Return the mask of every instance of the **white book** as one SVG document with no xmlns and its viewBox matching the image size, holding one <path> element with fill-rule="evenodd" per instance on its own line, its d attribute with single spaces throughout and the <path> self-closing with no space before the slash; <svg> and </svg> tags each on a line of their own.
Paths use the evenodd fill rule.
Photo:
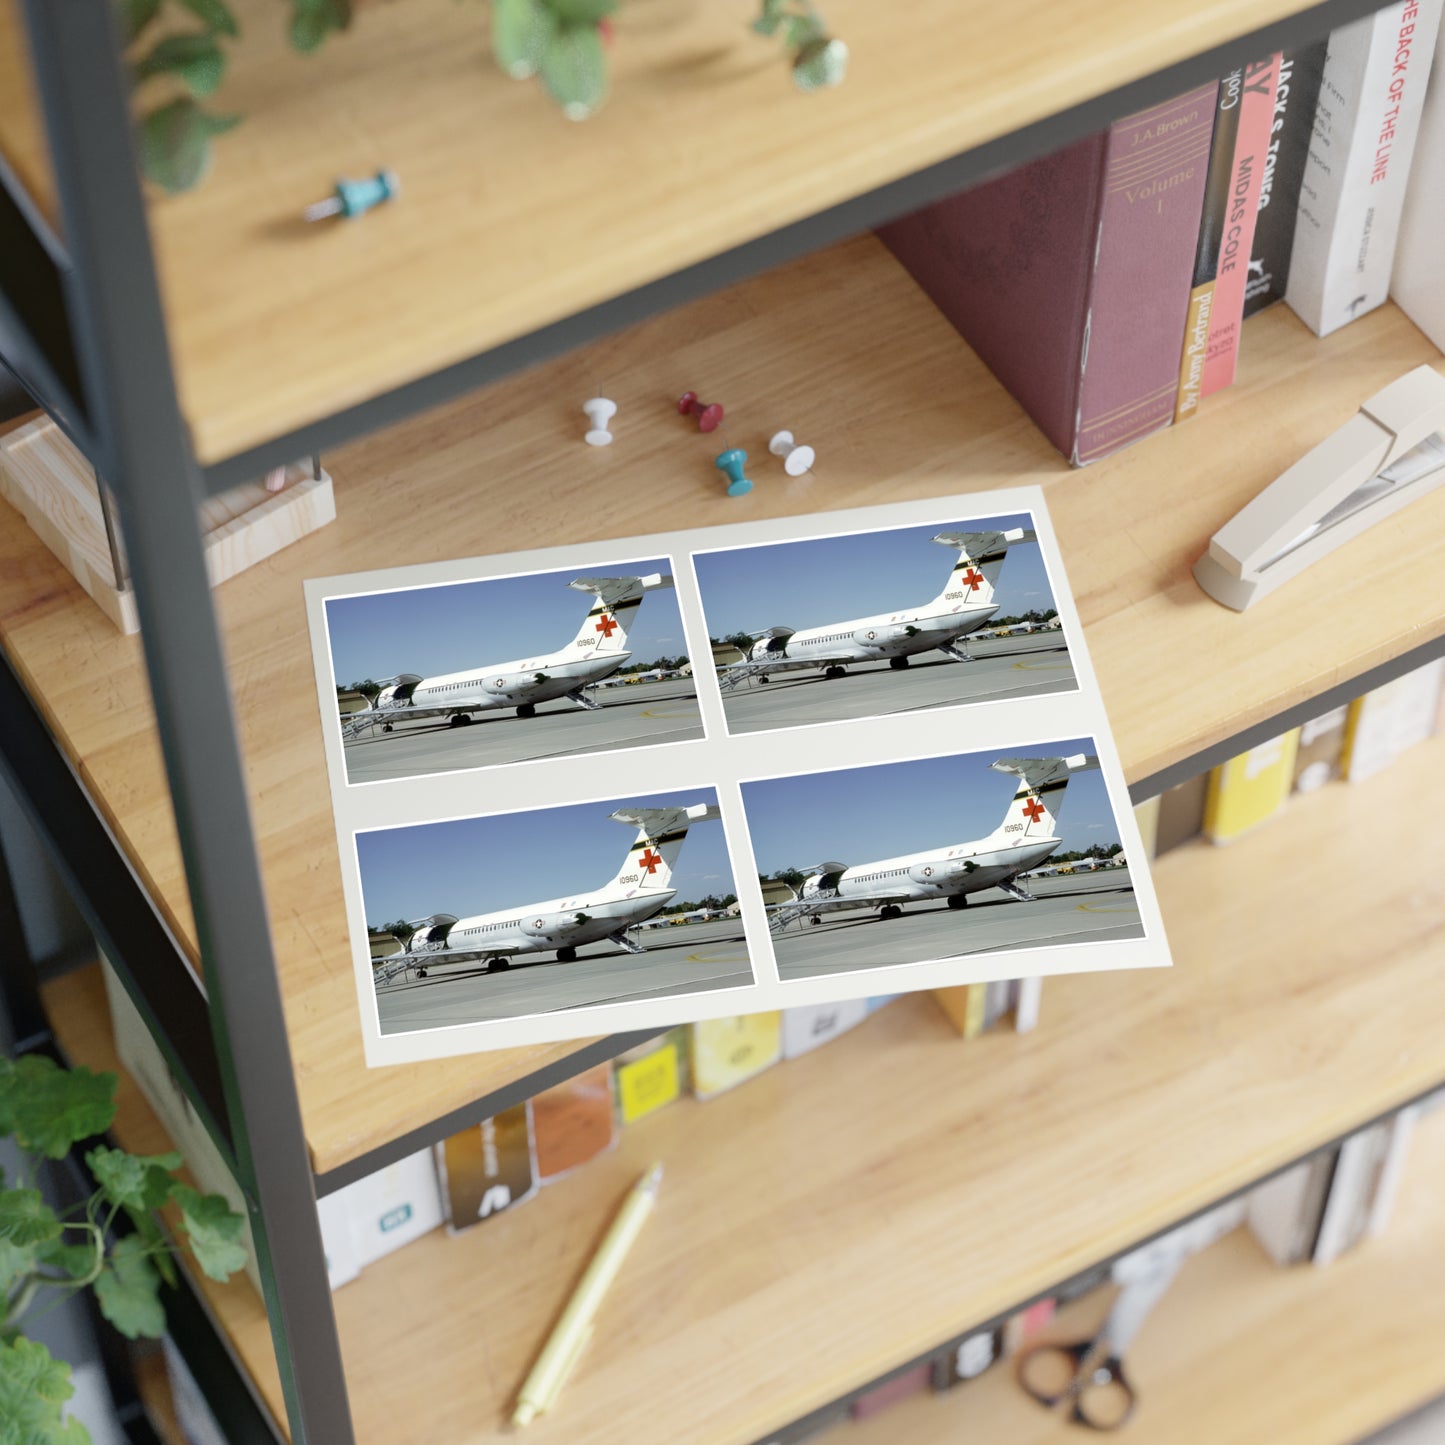
<svg viewBox="0 0 1445 1445">
<path fill-rule="evenodd" d="M 1419 1105 L 1403 1108 L 1386 1126 L 1388 1140 L 1369 1205 L 1366 1234 L 1377 1237 L 1387 1229 L 1395 1205 L 1411 1138 L 1422 1111 Z"/>
<path fill-rule="evenodd" d="M 800 1006 L 782 1010 L 782 1051 L 784 1059 L 791 1059 L 818 1047 L 854 1027 L 867 1016 L 869 1010 L 865 998 L 829 1004 Z"/>
<path fill-rule="evenodd" d="M 1328 1265 L 1358 1242 L 1365 1230 L 1370 1199 L 1373 1193 L 1379 1162 L 1385 1153 L 1386 1133 L 1384 1126 L 1371 1126 L 1348 1137 L 1341 1143 L 1311 1258 L 1316 1267 Z"/>
<path fill-rule="evenodd" d="M 1275 1264 L 1286 1265 L 1297 1263 L 1309 1256 L 1317 1233 L 1334 1162 L 1334 1153 L 1327 1151 L 1294 1166 L 1252 1190 L 1247 1197 L 1245 1215 L 1249 1230 Z"/>
<path fill-rule="evenodd" d="M 1402 207 L 1439 25 L 1442 0 L 1397 0 L 1384 8 L 1331 33 L 1310 147 L 1303 179 L 1286 296 L 1287 304 L 1321 337 L 1387 300 Z"/>
<path fill-rule="evenodd" d="M 1015 1004 L 1015 1029 L 1019 1032 L 1027 1032 L 1036 1027 L 1039 1017 L 1043 979 L 1040 975 L 1019 979 Z"/>
<path fill-rule="evenodd" d="M 1435 61 L 1425 99 L 1400 227 L 1394 271 L 1391 282 L 1391 297 L 1436 346 L 1445 351 L 1445 260 L 1440 239 L 1445 235 L 1445 72 L 1441 41 L 1437 41 Z"/>
<path fill-rule="evenodd" d="M 1367 780 L 1382 771 L 1403 752 L 1432 735 L 1445 673 L 1445 659 L 1437 659 L 1363 695 L 1355 701 L 1346 746 L 1345 775 L 1351 783 Z"/>
</svg>

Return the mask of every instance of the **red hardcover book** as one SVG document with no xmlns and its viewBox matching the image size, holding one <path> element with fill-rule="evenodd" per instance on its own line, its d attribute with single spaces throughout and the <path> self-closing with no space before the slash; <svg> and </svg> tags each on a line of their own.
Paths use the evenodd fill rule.
<svg viewBox="0 0 1445 1445">
<path fill-rule="evenodd" d="M 1238 105 L 1239 112 L 1227 213 L 1222 234 L 1200 395 L 1204 398 L 1232 383 L 1236 368 L 1247 280 L 1270 141 L 1281 55 L 1277 52 L 1266 59 L 1248 64 L 1243 69 Z"/>
<path fill-rule="evenodd" d="M 1050 439 L 1076 465 L 1084 465 L 1172 421 L 1218 87 L 1212 83 L 1167 103 L 1125 118 L 1109 129 L 884 227 L 879 235 Z"/>
</svg>

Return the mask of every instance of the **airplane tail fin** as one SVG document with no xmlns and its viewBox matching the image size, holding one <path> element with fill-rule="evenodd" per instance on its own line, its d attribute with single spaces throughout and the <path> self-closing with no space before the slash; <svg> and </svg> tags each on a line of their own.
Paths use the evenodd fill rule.
<svg viewBox="0 0 1445 1445">
<path fill-rule="evenodd" d="M 567 585 L 574 590 L 593 593 L 595 599 L 570 646 L 576 652 L 608 654 L 625 652 L 628 631 L 646 592 L 673 586 L 673 577 L 663 574 L 652 574 L 642 577 L 589 577 L 575 579 Z"/>
<path fill-rule="evenodd" d="M 973 605 L 986 605 L 992 601 L 999 574 L 1010 546 L 1037 540 L 1033 529 L 1015 528 L 1005 531 L 947 532 L 936 535 L 932 541 L 958 550 L 958 557 L 938 601 L 953 604 L 961 602 Z"/>
<path fill-rule="evenodd" d="M 721 812 L 716 805 L 695 804 L 688 806 L 630 809 L 622 809 L 610 815 L 612 820 L 636 827 L 638 832 L 613 883 L 618 889 L 629 891 L 638 889 L 661 890 L 669 888 L 672 872 L 689 828 L 699 822 L 718 818 Z"/>
<path fill-rule="evenodd" d="M 1019 784 L 1004 819 L 994 834 L 1016 840 L 1056 836 L 1057 819 L 1070 776 L 1075 772 L 1099 767 L 1097 756 L 1079 754 L 1066 757 L 1022 758 L 1003 758 L 991 763 L 992 770 L 1019 776 Z"/>
</svg>

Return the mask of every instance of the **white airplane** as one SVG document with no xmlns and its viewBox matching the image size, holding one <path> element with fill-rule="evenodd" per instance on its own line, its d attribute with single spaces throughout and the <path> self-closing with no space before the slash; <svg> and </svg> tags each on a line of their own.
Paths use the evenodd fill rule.
<svg viewBox="0 0 1445 1445">
<path fill-rule="evenodd" d="M 1000 826 L 982 839 L 852 866 L 832 861 L 818 865 L 805 880 L 801 894 L 778 882 L 763 885 L 774 933 L 805 916 L 820 924 L 822 912 L 848 908 L 878 908 L 881 919 L 898 918 L 905 903 L 946 898 L 949 908 L 963 909 L 971 893 L 994 887 L 1023 902 L 1033 899 L 1015 880 L 1016 876 L 1040 863 L 1061 845 L 1054 826 L 1071 773 L 1098 767 L 1097 757 L 1082 754 L 1065 757 L 999 759 L 991 764 L 992 770 L 1018 776 L 1020 780 Z"/>
<path fill-rule="evenodd" d="M 887 660 L 893 669 L 907 668 L 913 655 L 936 649 L 957 660 L 972 661 L 961 639 L 981 626 L 999 610 L 993 595 L 1009 546 L 1037 540 L 1033 529 L 1016 528 L 1005 531 L 942 532 L 931 540 L 958 550 L 958 558 L 940 595 L 913 609 L 799 629 L 776 626 L 752 635 L 755 642 L 742 661 L 722 665 L 719 676 L 725 690 L 751 678 L 767 683 L 772 673 L 792 669 L 821 668 L 826 679 L 844 676 L 847 664 Z"/>
<path fill-rule="evenodd" d="M 353 738 L 378 725 L 388 733 L 398 719 L 450 716 L 450 727 L 470 724 L 474 712 L 515 706 L 518 718 L 530 718 L 539 704 L 563 697 L 590 711 L 600 707 L 582 689 L 616 673 L 632 656 L 626 648 L 626 635 L 646 592 L 673 586 L 671 575 L 653 574 L 642 577 L 589 577 L 572 580 L 567 586 L 596 596 L 575 637 L 564 649 L 544 656 L 480 665 L 463 671 L 426 678 L 407 673 L 390 680 L 367 709 L 342 717 L 343 738 Z"/>
<path fill-rule="evenodd" d="M 520 905 L 511 909 L 463 918 L 438 913 L 412 923 L 410 937 L 401 941 L 401 952 L 409 956 L 420 979 L 440 965 L 484 961 L 489 972 L 506 970 L 511 956 L 555 950 L 557 962 L 573 963 L 581 946 L 605 939 L 634 955 L 645 951 L 626 934 L 628 930 L 655 916 L 676 894 L 669 881 L 684 839 L 691 825 L 720 816 L 716 805 L 698 804 L 619 810 L 610 819 L 638 828 L 637 834 L 616 876 L 598 891 Z M 394 953 L 386 962 L 394 964 L 400 956 Z"/>
</svg>

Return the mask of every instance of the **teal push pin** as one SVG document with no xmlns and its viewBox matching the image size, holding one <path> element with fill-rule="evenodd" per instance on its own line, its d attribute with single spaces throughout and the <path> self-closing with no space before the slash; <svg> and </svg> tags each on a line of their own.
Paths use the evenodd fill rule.
<svg viewBox="0 0 1445 1445">
<path fill-rule="evenodd" d="M 747 453 L 739 448 L 731 447 L 718 454 L 714 464 L 730 478 L 726 493 L 731 496 L 745 495 L 752 490 L 753 483 L 743 475 L 743 466 L 747 458 Z"/>
<path fill-rule="evenodd" d="M 394 171 L 381 170 L 372 178 L 361 180 L 338 179 L 331 196 L 304 209 L 303 216 L 308 223 L 334 216 L 351 219 L 396 196 L 399 191 L 399 181 Z"/>
</svg>

